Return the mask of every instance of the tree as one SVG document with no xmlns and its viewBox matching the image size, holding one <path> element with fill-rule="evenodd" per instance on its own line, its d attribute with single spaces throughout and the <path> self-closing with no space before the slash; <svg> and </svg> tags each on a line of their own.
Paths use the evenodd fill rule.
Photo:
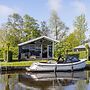
<svg viewBox="0 0 90 90">
<path fill-rule="evenodd" d="M 39 24 L 37 23 L 37 19 L 36 21 L 33 17 L 31 17 L 28 15 L 26 15 L 22 18 L 19 14 L 15 13 L 13 14 L 8 16 L 8 20 L 4 26 L 5 28 L 3 29 L 8 31 L 8 35 L 7 38 L 9 42 L 10 40 L 10 45 L 13 46 L 17 46 L 17 44 L 31 39 L 34 38 L 38 37 L 39 36 L 40 36 Z"/>
<path fill-rule="evenodd" d="M 85 33 L 87 30 L 87 25 L 85 17 L 85 15 L 80 15 L 82 16 L 77 17 L 74 23 L 74 32 L 73 32 L 67 36 L 66 36 L 64 40 L 58 44 L 57 43 L 56 50 L 56 55 L 60 54 L 58 53 L 65 54 L 66 49 L 67 50 L 71 50 L 75 47 L 81 44 L 82 42 L 83 40 L 84 42 L 85 37 Z"/>
<path fill-rule="evenodd" d="M 6 39 L 7 35 L 7 31 L 5 30 L 0 30 L 0 48 L 7 46 L 6 45 L 7 37 Z"/>
<path fill-rule="evenodd" d="M 45 21 L 42 21 L 41 24 L 41 28 L 40 26 L 41 31 L 41 35 L 44 36 L 49 36 L 50 31 Z"/>
<path fill-rule="evenodd" d="M 10 43 L 12 46 L 16 46 L 18 43 L 22 42 L 23 36 L 23 19 L 19 14 L 15 13 L 13 14 L 8 16 L 8 20 L 6 24 L 5 25 L 6 28 L 4 28 L 8 30 L 8 37 L 7 35 L 8 41 L 10 41 Z"/>
<path fill-rule="evenodd" d="M 66 51 L 72 51 L 73 48 L 79 45 L 79 41 L 77 37 L 76 39 L 75 33 L 74 35 L 74 31 L 73 33 L 69 34 L 65 39 L 56 45 L 56 49 L 55 53 L 57 57 L 59 54 L 65 55 L 66 53 Z"/>
<path fill-rule="evenodd" d="M 7 36 L 8 38 L 8 31 L 6 30 L 0 30 L 0 48 L 3 52 L 4 56 L 3 59 L 4 57 L 4 61 L 8 61 L 8 54 L 10 45 L 10 41 L 9 43 Z"/>
<path fill-rule="evenodd" d="M 40 36 L 39 24 L 37 22 L 37 20 L 36 20 L 32 17 L 28 15 L 25 15 L 23 18 L 24 24 L 24 28 L 25 40 L 29 40 L 33 38 L 35 38 L 39 36 Z"/>
<path fill-rule="evenodd" d="M 83 43 L 81 42 L 85 40 L 85 33 L 88 29 L 86 20 L 85 15 L 81 14 L 83 15 L 81 15 L 77 17 L 76 18 L 74 22 L 74 30 L 75 34 L 78 39 L 80 44 Z"/>
<path fill-rule="evenodd" d="M 53 11 L 50 18 L 50 25 L 51 31 L 52 29 L 56 38 L 56 41 L 58 39 L 59 40 L 63 39 L 66 34 L 68 29 L 65 25 L 60 19 L 55 11 Z"/>
<path fill-rule="evenodd" d="M 77 37 L 75 35 L 73 31 L 72 33 L 67 36 L 65 40 L 66 46 L 67 51 L 69 49 L 71 49 L 72 51 L 73 48 L 79 45 L 79 41 Z"/>
</svg>

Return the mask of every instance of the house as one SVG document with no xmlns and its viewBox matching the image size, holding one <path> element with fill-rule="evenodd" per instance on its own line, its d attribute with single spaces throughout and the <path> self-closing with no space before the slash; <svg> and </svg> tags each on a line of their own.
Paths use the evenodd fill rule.
<svg viewBox="0 0 90 90">
<path fill-rule="evenodd" d="M 90 60 L 90 48 L 90 42 L 86 43 L 85 43 L 74 48 L 73 51 L 75 52 L 79 52 L 81 58 L 87 58 L 87 60 Z M 86 49 L 86 45 L 88 45 L 89 47 L 88 49 Z M 84 51 L 86 52 L 83 52 Z"/>
<path fill-rule="evenodd" d="M 74 52 L 83 51 L 87 50 L 86 49 L 85 45 L 80 45 L 74 48 Z"/>
<path fill-rule="evenodd" d="M 19 57 L 18 58 L 19 60 L 24 59 L 28 60 L 33 59 L 35 59 L 40 58 L 38 59 L 42 58 L 40 59 L 45 58 L 52 59 L 54 56 L 54 43 L 60 42 L 59 41 L 46 36 L 42 36 L 37 38 L 36 38 L 22 43 L 18 44 L 19 48 Z"/>
<path fill-rule="evenodd" d="M 78 46 L 73 49 L 75 52 L 82 51 L 86 51 L 86 46 L 84 45 L 88 44 L 90 49 L 90 39 L 86 39 L 88 40 L 83 41 L 81 45 Z"/>
</svg>

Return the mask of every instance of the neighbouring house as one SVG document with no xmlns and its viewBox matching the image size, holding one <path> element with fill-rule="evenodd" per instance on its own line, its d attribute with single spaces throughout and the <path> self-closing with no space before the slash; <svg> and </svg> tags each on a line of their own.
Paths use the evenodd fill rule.
<svg viewBox="0 0 90 90">
<path fill-rule="evenodd" d="M 90 59 L 90 42 L 86 43 L 85 43 L 74 48 L 73 51 L 79 53 L 81 58 L 88 58 L 89 61 Z M 88 50 L 87 52 L 86 45 L 87 43 L 89 47 Z"/>
<path fill-rule="evenodd" d="M 18 59 L 20 60 L 23 59 L 27 60 L 34 59 L 39 59 L 42 58 L 40 59 L 44 58 L 48 59 L 46 58 L 50 59 L 54 58 L 54 44 L 58 42 L 59 42 L 59 41 L 46 36 L 42 36 L 37 38 L 36 38 L 22 43 L 18 44 L 19 48 L 19 55 Z"/>
<path fill-rule="evenodd" d="M 80 45 L 78 46 L 73 49 L 75 51 L 73 52 L 85 51 L 86 49 L 85 45 Z"/>
<path fill-rule="evenodd" d="M 74 52 L 85 51 L 86 51 L 86 46 L 84 45 L 88 44 L 90 48 L 90 39 L 88 39 L 84 41 L 83 40 L 82 45 L 76 46 L 78 47 L 73 48 Z"/>
</svg>

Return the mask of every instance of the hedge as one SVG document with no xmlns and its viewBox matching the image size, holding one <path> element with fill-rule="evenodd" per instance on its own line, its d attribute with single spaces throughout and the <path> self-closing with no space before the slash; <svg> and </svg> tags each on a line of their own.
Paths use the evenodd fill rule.
<svg viewBox="0 0 90 90">
<path fill-rule="evenodd" d="M 0 49 L 0 58 L 3 58 L 3 50 Z"/>
<path fill-rule="evenodd" d="M 10 49 L 8 50 L 12 51 L 13 55 L 13 58 L 18 58 L 18 47 L 10 47 Z"/>
<path fill-rule="evenodd" d="M 18 57 L 18 47 L 10 47 L 9 49 L 12 53 L 12 55 L 13 53 L 12 58 L 17 59 Z M 1 49 L 0 50 L 0 60 L 3 59 L 4 59 L 5 51 L 7 50 Z"/>
<path fill-rule="evenodd" d="M 72 55 L 76 56 L 74 55 L 78 56 L 79 54 L 79 59 L 82 59 L 87 58 L 87 52 L 85 51 L 80 51 L 78 52 L 69 52 L 68 55 Z"/>
</svg>

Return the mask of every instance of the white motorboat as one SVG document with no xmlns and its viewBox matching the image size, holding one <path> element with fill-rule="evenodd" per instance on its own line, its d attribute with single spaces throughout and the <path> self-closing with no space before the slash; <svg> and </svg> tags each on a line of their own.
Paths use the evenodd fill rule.
<svg viewBox="0 0 90 90">
<path fill-rule="evenodd" d="M 58 62 L 52 63 L 53 62 L 41 63 L 42 62 L 33 63 L 30 67 L 26 67 L 26 70 L 29 71 L 71 71 L 84 69 L 86 66 L 86 59 L 84 59 L 78 60 L 78 59 L 74 57 L 75 58 L 69 58 L 63 62 L 61 63 L 56 63 Z"/>
</svg>

